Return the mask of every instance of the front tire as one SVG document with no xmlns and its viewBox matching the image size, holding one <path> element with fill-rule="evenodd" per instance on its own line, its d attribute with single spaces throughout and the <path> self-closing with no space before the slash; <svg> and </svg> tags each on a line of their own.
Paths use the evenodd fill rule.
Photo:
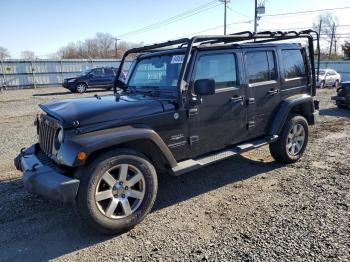
<svg viewBox="0 0 350 262">
<path fill-rule="evenodd" d="M 334 85 L 336 89 L 338 89 L 340 85 L 339 80 L 336 80 Z"/>
<path fill-rule="evenodd" d="M 155 169 L 145 156 L 134 151 L 128 150 L 114 150 L 99 157 L 86 167 L 78 171 L 78 175 L 80 178 L 80 186 L 77 198 L 76 205 L 78 213 L 81 217 L 90 227 L 99 232 L 106 234 L 113 234 L 125 231 L 131 228 L 143 220 L 153 206 L 156 196 L 158 183 Z"/>
<path fill-rule="evenodd" d="M 308 141 L 308 136 L 309 132 L 308 128 L 308 124 L 306 120 L 303 116 L 297 115 L 291 115 L 285 124 L 283 129 L 277 141 L 269 145 L 270 151 L 273 158 L 279 162 L 288 164 L 293 163 L 299 160 L 303 154 L 306 148 Z"/>
<path fill-rule="evenodd" d="M 84 83 L 78 83 L 76 86 L 76 92 L 79 93 L 85 93 L 87 89 L 87 85 Z"/>
</svg>

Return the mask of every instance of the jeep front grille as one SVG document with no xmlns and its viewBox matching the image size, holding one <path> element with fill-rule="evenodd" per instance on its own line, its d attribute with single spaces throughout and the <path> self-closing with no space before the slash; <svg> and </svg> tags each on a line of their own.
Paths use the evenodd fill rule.
<svg viewBox="0 0 350 262">
<path fill-rule="evenodd" d="M 37 128 L 40 147 L 44 153 L 48 155 L 52 155 L 53 154 L 54 146 L 54 140 L 56 132 L 58 128 L 58 125 L 47 116 L 45 115 L 41 115 L 37 120 Z"/>
</svg>

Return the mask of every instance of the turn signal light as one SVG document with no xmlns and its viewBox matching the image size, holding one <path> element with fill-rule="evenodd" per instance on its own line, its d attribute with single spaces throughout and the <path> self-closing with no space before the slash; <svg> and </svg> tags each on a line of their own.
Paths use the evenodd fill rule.
<svg viewBox="0 0 350 262">
<path fill-rule="evenodd" d="M 80 151 L 77 156 L 77 159 L 81 161 L 82 161 L 86 159 L 87 155 L 85 152 L 81 151 Z"/>
</svg>

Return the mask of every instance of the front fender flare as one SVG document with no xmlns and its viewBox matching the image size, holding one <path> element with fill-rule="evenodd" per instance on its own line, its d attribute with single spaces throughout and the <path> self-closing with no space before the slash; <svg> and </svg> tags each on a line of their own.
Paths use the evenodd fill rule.
<svg viewBox="0 0 350 262">
<path fill-rule="evenodd" d="M 160 150 L 170 166 L 172 167 L 178 165 L 173 155 L 162 139 L 154 130 L 147 128 L 140 128 L 129 126 L 122 126 L 124 127 L 119 127 L 96 131 L 77 135 L 72 137 L 63 143 L 57 155 L 57 159 L 63 164 L 71 167 L 83 165 L 86 162 L 77 160 L 77 154 L 81 151 L 83 151 L 89 155 L 96 151 L 118 145 L 124 143 L 141 139 L 146 139 L 152 141 Z"/>
</svg>

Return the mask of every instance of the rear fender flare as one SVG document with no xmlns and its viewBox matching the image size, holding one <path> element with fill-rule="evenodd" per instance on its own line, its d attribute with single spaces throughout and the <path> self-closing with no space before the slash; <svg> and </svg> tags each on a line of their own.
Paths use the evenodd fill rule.
<svg viewBox="0 0 350 262">
<path fill-rule="evenodd" d="M 290 97 L 282 101 L 272 122 L 271 127 L 269 131 L 269 135 L 278 135 L 281 131 L 291 112 L 295 112 L 302 115 L 310 122 L 311 117 L 315 109 L 314 104 L 314 100 L 312 96 L 305 94 L 301 95 L 298 95 Z"/>
</svg>

